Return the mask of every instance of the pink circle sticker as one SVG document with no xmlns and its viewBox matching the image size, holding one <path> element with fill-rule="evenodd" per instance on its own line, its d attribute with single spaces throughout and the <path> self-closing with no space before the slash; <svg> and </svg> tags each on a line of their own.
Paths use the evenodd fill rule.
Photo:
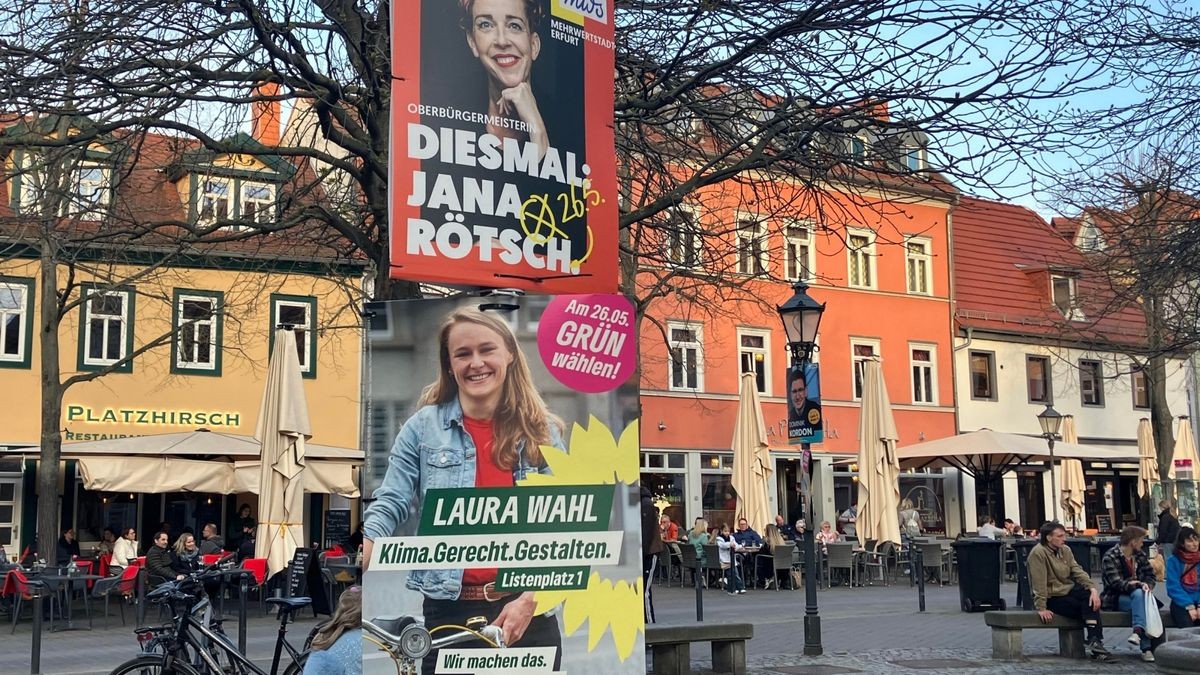
<svg viewBox="0 0 1200 675">
<path fill-rule="evenodd" d="M 634 329 L 634 309 L 626 297 L 613 294 L 558 295 L 550 301 L 539 321 L 538 330 L 538 347 L 543 362 L 553 376 L 572 390 L 588 393 L 599 393 L 614 390 L 631 376 L 636 366 L 636 343 Z"/>
</svg>

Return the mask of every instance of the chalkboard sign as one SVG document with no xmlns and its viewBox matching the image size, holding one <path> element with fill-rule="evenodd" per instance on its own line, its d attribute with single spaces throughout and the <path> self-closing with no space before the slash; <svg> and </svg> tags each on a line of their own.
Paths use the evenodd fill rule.
<svg viewBox="0 0 1200 675">
<path fill-rule="evenodd" d="M 311 597 L 314 614 L 332 615 L 330 603 L 316 558 L 316 551 L 309 548 L 298 548 L 295 552 L 290 566 L 287 580 L 289 597 Z"/>
<path fill-rule="evenodd" d="M 1113 531 L 1113 525 L 1111 516 L 1107 515 L 1097 515 L 1096 520 L 1097 530 L 1104 532 L 1109 532 Z"/>
<path fill-rule="evenodd" d="M 324 547 L 329 548 L 338 544 L 344 544 L 351 537 L 350 520 L 350 511 L 346 509 L 331 509 L 326 511 L 324 523 Z"/>
</svg>

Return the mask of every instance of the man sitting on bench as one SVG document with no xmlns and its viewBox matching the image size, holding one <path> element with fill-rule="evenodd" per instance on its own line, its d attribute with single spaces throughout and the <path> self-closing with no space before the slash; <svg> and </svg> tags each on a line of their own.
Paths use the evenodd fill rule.
<svg viewBox="0 0 1200 675">
<path fill-rule="evenodd" d="M 1099 612 L 1101 605 L 1099 592 L 1089 576 L 1074 559 L 1071 549 L 1065 544 L 1066 532 L 1061 523 L 1047 522 L 1039 529 L 1040 543 L 1031 550 L 1028 559 L 1028 573 L 1035 609 L 1043 623 L 1051 622 L 1055 614 L 1083 620 L 1086 628 L 1086 650 L 1092 658 L 1106 662 L 1115 660 L 1103 644 L 1103 635 Z"/>
</svg>

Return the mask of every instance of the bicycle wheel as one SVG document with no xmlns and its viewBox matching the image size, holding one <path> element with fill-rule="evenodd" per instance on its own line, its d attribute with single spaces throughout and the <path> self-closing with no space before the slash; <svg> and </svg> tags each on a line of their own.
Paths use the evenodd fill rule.
<svg viewBox="0 0 1200 675">
<path fill-rule="evenodd" d="M 283 672 L 283 675 L 302 675 L 309 652 L 306 651 L 298 655 L 293 662 L 289 664 Z"/>
<path fill-rule="evenodd" d="M 188 664 L 178 661 L 174 662 L 170 668 L 164 667 L 163 656 L 143 655 L 119 665 L 109 675 L 200 675 L 197 671 Z"/>
</svg>

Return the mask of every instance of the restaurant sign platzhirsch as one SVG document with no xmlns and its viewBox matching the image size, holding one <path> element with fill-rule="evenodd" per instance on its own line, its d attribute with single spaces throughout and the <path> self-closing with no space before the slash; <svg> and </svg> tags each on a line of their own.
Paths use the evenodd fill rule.
<svg viewBox="0 0 1200 675">
<path fill-rule="evenodd" d="M 95 408 L 84 405 L 71 404 L 66 407 L 66 423 L 131 425 L 138 426 L 176 426 L 193 428 L 200 427 L 240 427 L 241 416 L 239 412 L 215 410 L 178 410 L 143 408 Z M 76 440 L 99 440 L 78 438 Z"/>
</svg>

